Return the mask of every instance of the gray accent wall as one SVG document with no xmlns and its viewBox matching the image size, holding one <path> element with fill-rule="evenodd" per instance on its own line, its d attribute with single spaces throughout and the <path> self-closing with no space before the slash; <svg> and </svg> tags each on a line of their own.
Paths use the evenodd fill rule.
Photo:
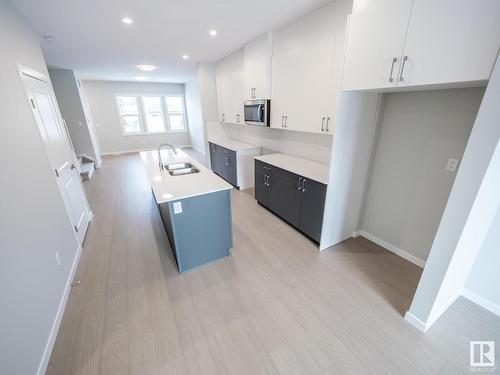
<svg viewBox="0 0 500 375">
<path fill-rule="evenodd" d="M 116 103 L 115 95 L 123 94 L 142 95 L 151 94 L 166 95 L 170 94 L 177 95 L 185 95 L 184 84 L 176 83 L 155 83 L 133 82 L 99 81 L 83 81 L 83 87 L 87 97 L 93 117 L 102 154 L 111 153 L 129 152 L 141 150 L 148 150 L 156 148 L 162 143 L 171 143 L 180 146 L 191 146 L 190 136 L 188 130 L 181 132 L 161 134 L 154 134 L 126 136 L 123 135 Z"/>
<path fill-rule="evenodd" d="M 449 158 L 462 158 L 472 128 L 484 93 L 484 88 L 468 88 L 464 89 L 440 90 L 385 94 L 381 120 L 378 127 L 368 188 L 361 223 L 362 230 L 423 261 L 427 259 L 452 187 L 456 173 L 445 169 Z"/>
<path fill-rule="evenodd" d="M 47 346 L 78 249 L 78 243 L 74 234 L 39 132 L 17 70 L 19 64 L 48 76 L 46 66 L 39 43 L 39 37 L 14 7 L 7 0 L 0 0 L 0 100 L 1 104 L 0 119 L 2 134 L 0 138 L 0 163 L 2 172 L 0 179 L 0 364 L 0 373 L 12 375 L 43 374 L 45 370 L 42 358 L 48 359 L 51 348 Z M 58 266 L 54 257 L 56 250 L 61 255 L 62 267 Z M 44 357 L 46 346 L 49 352 Z"/>
</svg>

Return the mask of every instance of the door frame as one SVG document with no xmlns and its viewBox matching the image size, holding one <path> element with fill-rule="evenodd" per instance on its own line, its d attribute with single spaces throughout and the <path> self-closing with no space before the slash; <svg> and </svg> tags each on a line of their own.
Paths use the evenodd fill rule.
<svg viewBox="0 0 500 375">
<path fill-rule="evenodd" d="M 37 71 L 20 64 L 16 64 L 20 82 L 26 97 L 27 103 L 30 108 L 34 121 L 37 125 L 37 129 L 39 126 L 32 109 L 29 100 L 29 94 L 23 82 L 23 78 L 33 79 L 47 84 L 53 100 L 55 100 L 55 106 L 59 124 L 63 130 L 62 132 L 67 143 L 70 156 L 70 161 L 77 166 L 78 161 L 74 152 L 67 132 L 65 128 L 56 97 L 49 78 L 45 75 Z M 82 183 L 80 176 L 76 179 L 79 192 L 82 195 L 84 203 L 84 208 L 88 218 L 89 222 L 91 222 L 93 218 L 93 213 L 90 208 Z M 54 173 L 51 173 L 52 177 L 57 185 L 63 201 L 67 217 L 71 224 L 71 215 L 66 201 L 63 197 L 64 193 L 61 188 Z M 48 161 L 53 171 L 55 168 L 47 154 L 46 143 L 41 138 Z M 83 246 L 84 236 L 81 241 L 80 241 L 73 225 L 71 225 L 74 234 L 80 246 Z M 40 137 L 42 136 L 39 129 L 38 130 Z"/>
</svg>

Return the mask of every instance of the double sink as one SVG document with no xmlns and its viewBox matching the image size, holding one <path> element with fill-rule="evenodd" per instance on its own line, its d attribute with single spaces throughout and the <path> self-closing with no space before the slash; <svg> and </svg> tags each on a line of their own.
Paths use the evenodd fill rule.
<svg viewBox="0 0 500 375">
<path fill-rule="evenodd" d="M 177 162 L 179 163 L 174 163 L 166 164 L 165 167 L 169 174 L 173 176 L 179 176 L 198 173 L 201 171 L 189 162 Z"/>
</svg>

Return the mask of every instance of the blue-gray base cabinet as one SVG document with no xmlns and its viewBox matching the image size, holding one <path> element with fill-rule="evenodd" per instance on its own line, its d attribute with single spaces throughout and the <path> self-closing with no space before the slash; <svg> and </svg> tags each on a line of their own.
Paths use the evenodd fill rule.
<svg viewBox="0 0 500 375">
<path fill-rule="evenodd" d="M 184 272 L 218 259 L 228 256 L 233 245 L 231 213 L 231 196 L 230 189 L 211 193 L 159 204 L 160 214 L 180 272 Z"/>
<path fill-rule="evenodd" d="M 327 186 L 321 183 L 311 180 L 255 159 L 255 199 L 262 205 L 291 225 L 316 243 L 320 243 L 326 190 Z"/>
<path fill-rule="evenodd" d="M 237 156 L 236 151 L 230 150 L 220 145 L 210 142 L 209 143 L 210 155 L 210 159 L 212 171 L 225 180 L 234 186 L 239 189 L 237 177 Z"/>
</svg>

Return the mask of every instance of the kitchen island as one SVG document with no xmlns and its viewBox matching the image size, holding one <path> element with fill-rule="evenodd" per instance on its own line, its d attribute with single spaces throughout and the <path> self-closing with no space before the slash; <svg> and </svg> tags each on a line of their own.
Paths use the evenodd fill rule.
<svg viewBox="0 0 500 375">
<path fill-rule="evenodd" d="M 159 168 L 159 160 L 157 151 L 147 151 L 139 153 L 147 174 L 155 200 L 159 208 L 160 214 L 179 269 L 181 273 L 215 260 L 229 255 L 232 247 L 231 196 L 232 186 L 181 150 L 177 150 L 177 154 L 170 150 L 162 150 L 161 155 L 163 170 Z"/>
</svg>

